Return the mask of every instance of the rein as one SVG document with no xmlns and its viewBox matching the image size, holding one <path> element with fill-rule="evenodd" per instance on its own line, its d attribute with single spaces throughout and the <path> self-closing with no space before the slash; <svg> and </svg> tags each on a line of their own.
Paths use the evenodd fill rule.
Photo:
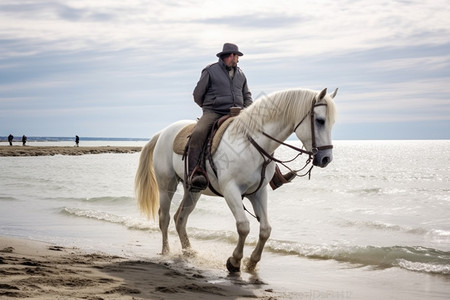
<svg viewBox="0 0 450 300">
<path fill-rule="evenodd" d="M 314 108 L 320 106 L 326 106 L 326 103 L 322 103 L 316 104 L 316 100 L 314 98 L 310 112 L 305 115 L 297 124 L 294 128 L 294 133 L 307 117 L 309 115 L 311 119 L 312 150 L 310 151 L 304 150 L 279 140 L 264 132 L 262 134 L 272 140 L 280 144 L 290 148 L 298 152 L 298 154 L 293 158 L 289 160 L 283 161 L 276 158 L 265 150 L 249 135 L 248 138 L 250 142 L 257 150 L 263 158 L 264 162 L 262 167 L 260 184 L 257 189 L 250 194 L 256 193 L 262 185 L 265 178 L 265 171 L 268 164 L 273 161 L 279 163 L 289 170 L 292 174 L 298 177 L 303 177 L 307 175 L 310 180 L 313 164 L 305 174 L 299 175 L 298 173 L 302 171 L 310 164 L 314 157 L 318 152 L 320 150 L 332 149 L 334 145 L 317 146 L 316 143 L 315 133 L 314 118 Z M 295 171 L 285 164 L 293 161 L 303 154 L 307 154 L 308 158 L 305 163 L 303 167 Z"/>
</svg>

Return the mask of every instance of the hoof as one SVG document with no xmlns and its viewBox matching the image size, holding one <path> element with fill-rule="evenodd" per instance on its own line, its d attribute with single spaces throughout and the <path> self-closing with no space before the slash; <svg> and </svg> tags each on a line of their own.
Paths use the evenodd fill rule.
<svg viewBox="0 0 450 300">
<path fill-rule="evenodd" d="M 249 258 L 244 258 L 243 264 L 245 265 L 245 271 L 250 273 L 255 272 L 257 264 L 258 263 L 253 261 Z"/>
<path fill-rule="evenodd" d="M 191 258 L 195 258 L 197 256 L 197 252 L 194 250 L 190 248 L 186 249 L 183 249 L 182 252 L 184 257 Z"/>
<path fill-rule="evenodd" d="M 170 254 L 170 249 L 165 247 L 164 246 L 162 250 L 160 254 L 159 252 L 159 255 L 166 256 Z"/>
<path fill-rule="evenodd" d="M 231 261 L 231 257 L 229 258 L 228 259 L 226 265 L 227 268 L 230 273 L 235 273 L 240 272 L 240 267 L 236 267 L 232 265 Z"/>
<path fill-rule="evenodd" d="M 249 261 L 246 264 L 246 271 L 251 272 L 255 272 L 257 264 L 257 263 Z"/>
</svg>

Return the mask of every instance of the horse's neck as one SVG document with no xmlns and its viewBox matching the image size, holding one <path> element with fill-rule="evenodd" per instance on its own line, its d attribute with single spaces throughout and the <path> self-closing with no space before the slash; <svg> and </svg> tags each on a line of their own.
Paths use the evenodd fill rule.
<svg viewBox="0 0 450 300">
<path fill-rule="evenodd" d="M 276 123 L 269 123 L 264 126 L 263 132 L 268 135 L 278 140 L 283 142 L 292 134 L 292 130 L 289 128 L 282 128 Z M 265 134 L 260 133 L 254 138 L 258 143 L 261 147 L 269 153 L 273 153 L 280 145 L 279 143 L 271 139 L 264 135 Z"/>
</svg>

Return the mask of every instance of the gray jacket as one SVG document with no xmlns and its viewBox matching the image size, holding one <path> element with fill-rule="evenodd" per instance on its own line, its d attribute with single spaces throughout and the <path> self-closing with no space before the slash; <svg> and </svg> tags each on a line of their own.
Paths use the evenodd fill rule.
<svg viewBox="0 0 450 300">
<path fill-rule="evenodd" d="M 221 114 L 228 114 L 231 107 L 246 107 L 252 104 L 252 97 L 248 87 L 246 77 L 240 68 L 236 66 L 233 78 L 229 78 L 228 71 L 225 65 L 221 59 L 216 63 L 212 64 L 203 69 L 201 76 L 193 92 L 194 100 L 204 111 L 212 111 Z"/>
</svg>

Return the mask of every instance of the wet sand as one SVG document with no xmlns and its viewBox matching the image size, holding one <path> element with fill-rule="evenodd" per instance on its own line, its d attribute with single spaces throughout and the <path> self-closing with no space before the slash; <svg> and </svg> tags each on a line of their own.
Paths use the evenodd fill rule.
<svg viewBox="0 0 450 300">
<path fill-rule="evenodd" d="M 83 147 L 59 146 L 0 146 L 0 156 L 42 156 L 65 155 L 79 155 L 90 154 L 113 153 L 132 153 L 141 151 L 142 147 L 109 146 Z"/>
<path fill-rule="evenodd" d="M 270 290 L 264 290 L 264 286 L 246 286 L 231 284 L 225 281 L 221 283 L 209 282 L 201 270 L 193 269 L 178 270 L 167 263 L 160 263 L 152 261 L 132 260 L 117 256 L 113 256 L 101 253 L 87 253 L 75 248 L 66 248 L 55 245 L 23 239 L 7 237 L 0 237 L 0 299 L 20 299 L 24 298 L 41 299 L 149 299 L 245 299 L 249 298 L 268 299 L 277 299 L 277 294 Z"/>
</svg>

